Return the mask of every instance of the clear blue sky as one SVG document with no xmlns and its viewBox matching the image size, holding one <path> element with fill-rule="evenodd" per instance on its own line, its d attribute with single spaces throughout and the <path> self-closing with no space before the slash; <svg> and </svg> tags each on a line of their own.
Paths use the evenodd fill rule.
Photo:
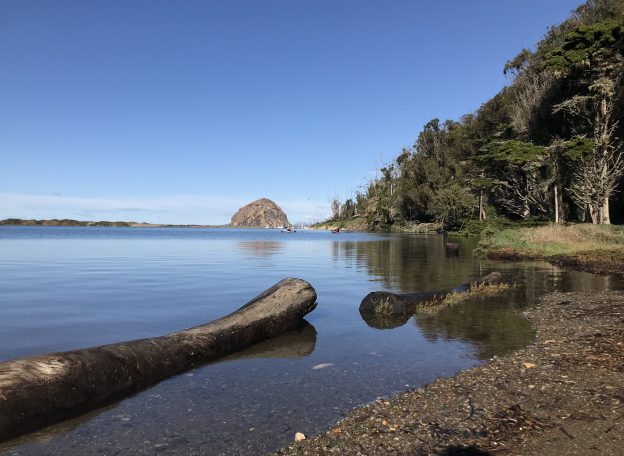
<svg viewBox="0 0 624 456">
<path fill-rule="evenodd" d="M 503 65 L 523 47 L 533 47 L 551 25 L 562 22 L 581 0 L 449 0 L 443 1 L 293 0 L 127 1 L 1 0 L 0 9 L 0 217 L 43 218 L 115 219 L 179 223 L 226 223 L 239 206 L 258 197 L 269 197 L 284 207 L 292 222 L 326 215 L 330 198 L 348 196 L 374 174 L 374 169 L 413 143 L 422 126 L 433 117 L 454 119 L 477 108 L 508 82 L 502 74 Z"/>
</svg>

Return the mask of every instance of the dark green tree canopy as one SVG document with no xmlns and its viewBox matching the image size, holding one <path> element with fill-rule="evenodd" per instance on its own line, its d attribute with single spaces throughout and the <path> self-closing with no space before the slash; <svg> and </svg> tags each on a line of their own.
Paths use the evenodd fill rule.
<svg viewBox="0 0 624 456">
<path fill-rule="evenodd" d="M 547 63 L 547 69 L 559 72 L 566 72 L 575 66 L 581 65 L 589 67 L 593 65 L 601 65 L 614 58 L 616 54 L 621 54 L 623 46 L 624 28 L 620 21 L 610 20 L 590 25 L 581 25 L 564 35 L 564 40 L 561 46 L 552 50 Z"/>
<path fill-rule="evenodd" d="M 515 140 L 509 140 L 507 141 L 494 141 L 490 143 L 482 149 L 482 154 L 476 158 L 480 161 L 488 161 L 507 162 L 519 165 L 525 165 L 529 163 L 541 162 L 548 154 L 547 148 L 542 146 L 537 146 L 531 143 Z"/>
</svg>

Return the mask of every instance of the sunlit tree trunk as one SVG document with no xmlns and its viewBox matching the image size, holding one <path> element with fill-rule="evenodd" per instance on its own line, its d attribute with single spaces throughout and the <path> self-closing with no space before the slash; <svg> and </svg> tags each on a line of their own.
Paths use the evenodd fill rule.
<svg viewBox="0 0 624 456">
<path fill-rule="evenodd" d="M 597 211 L 592 203 L 588 203 L 587 206 L 590 217 L 592 224 L 599 224 L 599 211 Z"/>
<path fill-rule="evenodd" d="M 558 192 L 556 197 L 557 203 L 558 213 L 557 211 L 558 216 L 557 216 L 560 223 L 561 223 L 565 222 L 566 216 L 564 209 L 563 198 L 563 192 Z"/>
<path fill-rule="evenodd" d="M 483 195 L 483 191 L 480 191 L 479 198 L 479 220 L 486 220 L 486 214 L 483 203 L 483 199 L 484 199 Z"/>
<path fill-rule="evenodd" d="M 556 184 L 554 187 L 554 206 L 555 220 L 555 224 L 559 224 L 559 209 L 558 192 Z"/>
<path fill-rule="evenodd" d="M 601 224 L 611 224 L 610 220 L 609 207 L 609 200 L 610 199 L 606 198 L 603 205 L 600 210 L 600 216 Z"/>
</svg>

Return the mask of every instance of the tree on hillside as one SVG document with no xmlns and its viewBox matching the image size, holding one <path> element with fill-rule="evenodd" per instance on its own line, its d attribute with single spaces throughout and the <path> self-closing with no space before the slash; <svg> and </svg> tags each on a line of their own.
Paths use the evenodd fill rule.
<svg viewBox="0 0 624 456">
<path fill-rule="evenodd" d="M 334 198 L 331 203 L 330 206 L 332 214 L 332 220 L 336 220 L 340 219 L 340 214 L 341 204 L 338 198 Z"/>
<path fill-rule="evenodd" d="M 352 199 L 348 198 L 345 202 L 346 203 L 342 204 L 340 212 L 341 212 L 341 218 L 347 220 L 353 218 L 356 214 L 356 205 Z"/>
<path fill-rule="evenodd" d="M 621 99 L 621 75 L 624 68 L 624 28 L 621 22 L 611 20 L 593 24 L 580 26 L 565 35 L 562 46 L 553 50 L 547 64 L 558 76 L 575 85 L 577 90 L 573 94 L 556 105 L 553 111 L 567 114 L 575 124 L 575 128 L 593 141 L 594 147 L 591 153 L 581 159 L 581 163 L 574 175 L 574 181 L 571 189 L 576 201 L 586 207 L 594 224 L 610 224 L 609 201 L 617 189 L 620 179 L 624 173 L 624 158 L 622 154 L 622 145 L 616 136 L 618 122 L 614 115 L 616 100 Z"/>
<path fill-rule="evenodd" d="M 465 221 L 470 219 L 475 210 L 476 203 L 475 198 L 466 188 L 454 182 L 435 193 L 432 198 L 430 203 L 429 210 L 435 221 L 441 223 L 446 230 L 461 229 Z"/>
<path fill-rule="evenodd" d="M 492 187 L 493 195 L 498 204 L 504 208 L 510 215 L 522 218 L 526 218 L 532 215 L 548 214 L 549 208 L 548 189 L 554 181 L 554 174 L 548 150 L 544 147 L 525 142 L 514 140 L 507 141 L 493 141 L 482 149 L 482 153 L 477 157 L 477 161 L 487 170 L 487 177 L 497 184 Z"/>
<path fill-rule="evenodd" d="M 527 71 L 517 77 L 514 83 L 515 96 L 513 102 L 510 107 L 511 124 L 517 134 L 522 137 L 528 139 L 531 128 L 535 122 L 539 117 L 540 110 L 547 95 L 553 87 L 554 77 L 550 72 L 541 72 Z"/>
<path fill-rule="evenodd" d="M 616 191 L 620 179 L 624 173 L 624 155 L 622 151 L 622 143 L 613 136 L 619 122 L 613 120 L 613 103 L 606 97 L 600 100 L 599 105 L 596 109 L 596 119 L 594 124 L 593 145 L 592 151 L 581 159 L 581 164 L 574 174 L 574 181 L 571 188 L 575 200 L 581 205 L 586 206 L 594 224 L 610 224 L 609 201 Z"/>
</svg>

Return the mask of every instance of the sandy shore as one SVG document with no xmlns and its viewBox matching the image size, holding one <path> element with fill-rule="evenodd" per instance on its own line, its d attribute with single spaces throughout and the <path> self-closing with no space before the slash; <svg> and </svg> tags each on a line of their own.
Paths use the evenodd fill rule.
<svg viewBox="0 0 624 456">
<path fill-rule="evenodd" d="M 367 455 L 405 454 L 414 455 L 592 455 L 622 455 L 624 445 L 624 292 L 604 292 L 600 293 L 555 293 L 545 296 L 536 307 L 524 313 L 536 329 L 536 340 L 527 348 L 499 358 L 495 358 L 483 365 L 462 372 L 452 378 L 440 379 L 428 386 L 358 408 L 323 434 L 300 442 L 277 453 L 283 455 L 315 455 L 336 454 Z"/>
</svg>

